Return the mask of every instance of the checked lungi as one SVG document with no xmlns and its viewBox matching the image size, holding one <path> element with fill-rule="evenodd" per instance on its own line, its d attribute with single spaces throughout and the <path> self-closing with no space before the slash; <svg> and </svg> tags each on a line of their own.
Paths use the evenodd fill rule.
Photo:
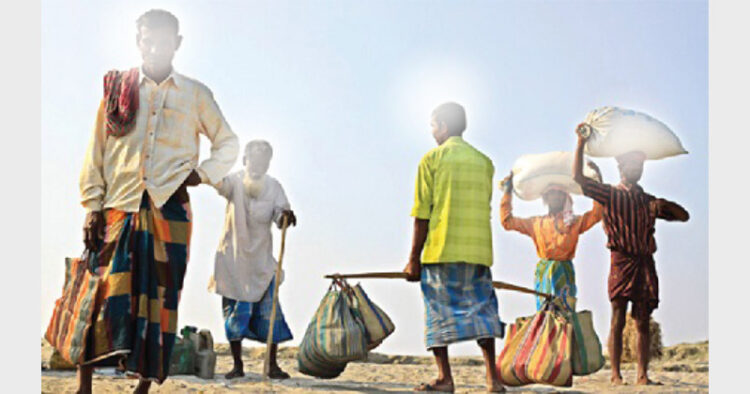
<svg viewBox="0 0 750 394">
<path fill-rule="evenodd" d="M 225 332 L 228 341 L 238 341 L 245 338 L 265 343 L 268 335 L 271 315 L 273 308 L 273 300 L 275 277 L 269 285 L 261 300 L 257 302 L 246 302 L 234 300 L 226 297 L 222 297 L 223 314 L 225 321 Z M 292 334 L 282 312 L 280 304 L 277 303 L 272 343 L 276 344 L 293 339 Z"/>
<path fill-rule="evenodd" d="M 177 329 L 178 305 L 188 259 L 192 222 L 189 198 L 186 190 L 182 187 L 160 208 L 156 208 L 148 193 L 144 192 L 139 211 L 130 213 L 113 209 L 104 210 L 106 228 L 103 244 L 96 256 L 96 273 L 102 277 L 95 307 L 94 323 L 89 334 L 86 349 L 86 364 L 97 366 L 118 363 L 128 372 L 140 378 L 162 383 L 169 373 L 170 359 Z"/>
<path fill-rule="evenodd" d="M 577 289 L 575 283 L 575 273 L 573 264 L 570 260 L 566 261 L 559 261 L 542 259 L 537 264 L 535 274 L 535 290 L 538 292 L 558 296 L 562 295 L 564 288 L 568 287 L 567 296 L 571 297 L 575 297 L 577 293 Z M 546 299 L 543 297 L 536 297 L 536 307 L 537 311 L 541 310 Z M 575 307 L 574 303 L 571 307 Z"/>
<path fill-rule="evenodd" d="M 484 338 L 503 337 L 505 324 L 500 320 L 498 312 L 498 302 L 492 284 L 492 279 L 489 267 L 477 264 L 459 263 L 422 264 L 421 277 L 421 286 L 425 308 L 425 342 L 427 349 L 445 346 L 453 343 Z"/>
</svg>

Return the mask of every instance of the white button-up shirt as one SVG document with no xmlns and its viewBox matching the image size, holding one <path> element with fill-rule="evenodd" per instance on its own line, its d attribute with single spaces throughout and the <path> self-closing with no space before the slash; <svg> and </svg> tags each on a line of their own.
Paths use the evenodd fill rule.
<svg viewBox="0 0 750 394">
<path fill-rule="evenodd" d="M 133 128 L 128 134 L 120 137 L 108 136 L 106 132 L 106 100 L 101 102 L 80 177 L 81 204 L 89 211 L 112 208 L 128 212 L 137 212 L 145 189 L 157 207 L 161 207 L 184 181 L 193 170 L 197 171 L 204 183 L 217 183 L 233 166 L 239 151 L 238 139 L 225 120 L 210 90 L 203 84 L 173 71 L 167 78 L 158 85 L 140 70 L 139 104 Z M 205 135 L 211 142 L 211 157 L 199 164 L 199 134 Z"/>
<path fill-rule="evenodd" d="M 262 298 L 275 274 L 277 262 L 273 256 L 271 227 L 273 223 L 280 224 L 283 211 L 291 208 L 281 184 L 271 176 L 265 175 L 261 192 L 257 197 L 252 197 L 245 192 L 243 184 L 244 170 L 226 176 L 216 187 L 219 194 L 228 199 L 224 229 L 215 257 L 215 268 L 213 278 L 209 285 L 209 290 L 225 297 L 244 302 L 257 302 Z"/>
</svg>

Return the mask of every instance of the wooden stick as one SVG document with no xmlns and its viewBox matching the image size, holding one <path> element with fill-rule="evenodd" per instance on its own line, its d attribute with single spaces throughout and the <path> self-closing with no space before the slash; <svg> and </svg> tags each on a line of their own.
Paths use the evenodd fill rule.
<svg viewBox="0 0 750 394">
<path fill-rule="evenodd" d="M 263 379 L 267 381 L 270 371 L 270 360 L 271 348 L 273 340 L 273 336 L 278 300 L 278 292 L 283 260 L 285 245 L 285 238 L 288 224 L 286 215 L 284 215 L 282 221 L 282 227 L 280 253 L 275 278 L 272 309 L 269 325 L 269 330 L 267 338 L 267 345 L 264 363 L 263 374 Z"/>
<path fill-rule="evenodd" d="M 400 279 L 405 279 L 407 275 L 403 272 L 368 272 L 370 273 L 347 274 L 329 274 L 324 277 L 330 279 L 337 278 L 369 278 Z M 541 293 L 529 288 L 523 287 L 500 281 L 493 281 L 493 288 L 504 290 L 510 290 L 539 296 L 547 298 L 551 298 L 552 294 Z"/>
<path fill-rule="evenodd" d="M 408 276 L 403 272 L 369 272 L 371 273 L 347 274 L 330 274 L 325 276 L 326 279 L 343 278 L 347 279 L 350 278 L 376 278 L 399 279 L 404 279 Z"/>
</svg>

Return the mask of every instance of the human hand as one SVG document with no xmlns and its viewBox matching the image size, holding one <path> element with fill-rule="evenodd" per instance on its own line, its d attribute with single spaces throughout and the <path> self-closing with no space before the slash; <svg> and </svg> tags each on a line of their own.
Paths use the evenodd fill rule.
<svg viewBox="0 0 750 394">
<path fill-rule="evenodd" d="M 421 277 L 421 262 L 418 260 L 410 260 L 407 264 L 403 272 L 407 274 L 406 280 L 409 282 L 415 282 L 420 281 Z"/>
<path fill-rule="evenodd" d="M 579 142 L 585 142 L 589 139 L 592 134 L 592 130 L 591 126 L 585 123 L 580 123 L 576 128 L 576 133 L 578 137 Z"/>
<path fill-rule="evenodd" d="M 281 220 L 278 225 L 278 228 L 281 229 L 284 222 L 285 217 L 286 219 L 287 226 L 291 225 L 292 226 L 296 226 L 296 217 L 293 211 L 291 210 L 283 210 L 282 213 Z"/>
<path fill-rule="evenodd" d="M 501 189 L 506 193 L 509 193 L 513 191 L 513 172 L 511 171 L 506 177 L 501 180 L 500 185 Z"/>
<path fill-rule="evenodd" d="M 587 166 L 593 170 L 596 173 L 597 179 L 600 183 L 603 180 L 600 169 L 593 161 L 587 161 Z"/>
<path fill-rule="evenodd" d="M 183 183 L 183 186 L 196 186 L 202 183 L 202 182 L 201 178 L 199 174 L 196 170 L 192 170 L 192 171 L 188 177 L 187 177 Z"/>
<path fill-rule="evenodd" d="M 100 243 L 104 237 L 104 230 L 105 228 L 103 215 L 101 211 L 91 211 L 87 213 L 83 229 L 83 239 L 86 249 L 92 251 L 97 251 Z"/>
</svg>

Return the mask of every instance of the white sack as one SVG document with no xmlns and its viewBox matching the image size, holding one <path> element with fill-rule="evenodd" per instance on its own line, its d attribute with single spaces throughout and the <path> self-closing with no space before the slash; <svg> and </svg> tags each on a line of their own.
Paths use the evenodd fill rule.
<svg viewBox="0 0 750 394">
<path fill-rule="evenodd" d="M 513 186 L 515 194 L 523 200 L 534 200 L 539 198 L 548 186 L 556 184 L 562 187 L 571 194 L 582 194 L 581 188 L 574 180 L 572 175 L 573 160 L 574 156 L 572 152 L 555 151 L 547 153 L 524 155 L 517 159 L 513 166 Z M 585 176 L 596 180 L 596 173 L 584 163 L 583 171 Z"/>
<path fill-rule="evenodd" d="M 592 135 L 585 146 L 585 153 L 593 157 L 614 157 L 632 151 L 638 150 L 645 153 L 648 160 L 660 159 L 687 153 L 677 136 L 663 123 L 646 114 L 635 111 L 614 107 L 607 106 L 593 110 L 586 117 L 584 122 L 592 127 Z"/>
</svg>

